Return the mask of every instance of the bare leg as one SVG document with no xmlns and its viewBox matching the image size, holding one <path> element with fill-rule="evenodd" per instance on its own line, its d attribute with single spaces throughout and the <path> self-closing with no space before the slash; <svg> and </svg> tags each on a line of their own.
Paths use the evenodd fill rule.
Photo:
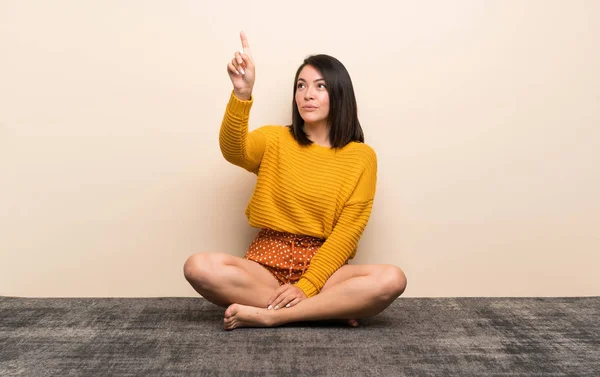
<svg viewBox="0 0 600 377">
<path fill-rule="evenodd" d="M 396 298 L 402 294 L 406 286 L 406 278 L 404 274 L 399 268 L 389 265 L 364 265 L 360 266 L 344 265 L 330 278 L 340 282 L 323 290 L 317 295 L 302 301 L 293 307 L 274 310 L 236 304 L 231 304 L 225 312 L 224 325 L 225 329 L 233 329 L 239 327 L 270 327 L 292 322 L 335 319 L 354 319 L 370 317 L 379 313 L 389 306 Z"/>
<path fill-rule="evenodd" d="M 196 253 L 189 257 L 184 266 L 184 273 L 185 277 L 195 290 L 207 300 L 225 308 L 234 303 L 266 308 L 268 300 L 273 293 L 279 286 L 278 281 L 263 267 L 256 262 L 222 253 Z"/>
<path fill-rule="evenodd" d="M 341 269 L 338 273 L 331 276 L 326 282 L 325 286 L 321 289 L 320 294 L 328 290 L 332 287 L 342 282 L 357 276 L 356 274 L 364 273 L 364 271 L 359 272 L 354 269 Z M 344 323 L 352 327 L 359 327 L 359 322 L 355 319 L 337 319 L 332 322 Z"/>
</svg>

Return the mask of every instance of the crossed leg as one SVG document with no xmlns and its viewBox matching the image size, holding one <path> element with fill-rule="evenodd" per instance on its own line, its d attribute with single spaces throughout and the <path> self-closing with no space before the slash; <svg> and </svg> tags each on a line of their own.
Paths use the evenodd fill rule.
<svg viewBox="0 0 600 377">
<path fill-rule="evenodd" d="M 254 262 L 224 254 L 208 253 L 199 253 L 191 256 L 183 267 L 186 278 L 201 295 L 210 301 L 219 305 L 228 307 L 225 313 L 224 324 L 225 329 L 233 329 L 239 327 L 270 327 L 292 322 L 337 319 L 356 319 L 369 317 L 380 313 L 402 294 L 406 286 L 406 277 L 398 267 L 390 265 L 344 265 L 331 276 L 319 294 L 304 300 L 292 307 L 275 310 L 267 310 L 266 305 L 269 298 L 279 285 L 275 278 L 261 266 Z"/>
<path fill-rule="evenodd" d="M 222 253 L 195 253 L 187 259 L 184 265 L 184 276 L 191 285 L 202 297 L 215 304 L 225 308 L 234 303 L 257 307 L 266 308 L 269 298 L 280 285 L 274 276 L 258 263 L 245 259 Z"/>
</svg>

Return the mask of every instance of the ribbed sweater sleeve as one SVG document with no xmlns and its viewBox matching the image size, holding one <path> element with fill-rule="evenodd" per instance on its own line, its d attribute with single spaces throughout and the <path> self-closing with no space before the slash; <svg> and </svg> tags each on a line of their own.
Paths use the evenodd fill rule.
<svg viewBox="0 0 600 377">
<path fill-rule="evenodd" d="M 348 259 L 356 249 L 360 238 L 368 222 L 371 212 L 376 188 L 377 170 L 377 164 L 375 152 L 369 148 L 370 153 L 366 160 L 366 165 L 357 185 L 350 198 L 345 204 L 339 218 L 330 235 L 311 260 L 309 268 L 296 284 L 309 297 L 316 295 L 321 289 L 332 274 L 345 264 Z"/>
<path fill-rule="evenodd" d="M 266 146 L 266 138 L 258 129 L 248 133 L 248 123 L 250 110 L 253 102 L 253 98 L 247 101 L 243 101 L 237 98 L 232 91 L 221 126 L 219 137 L 219 142 L 221 151 L 225 159 L 231 163 L 252 172 L 256 173 L 260 165 Z"/>
</svg>

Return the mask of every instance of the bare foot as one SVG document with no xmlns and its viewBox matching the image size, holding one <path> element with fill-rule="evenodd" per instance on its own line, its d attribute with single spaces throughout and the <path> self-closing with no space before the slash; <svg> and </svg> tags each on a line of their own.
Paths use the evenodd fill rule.
<svg viewBox="0 0 600 377">
<path fill-rule="evenodd" d="M 274 324 L 271 319 L 271 313 L 266 309 L 236 304 L 231 304 L 225 312 L 224 319 L 224 328 L 227 330 L 232 330 L 239 327 L 270 327 Z"/>
<path fill-rule="evenodd" d="M 352 327 L 357 327 L 359 326 L 359 322 L 355 319 L 349 319 L 348 321 L 347 319 L 347 324 Z"/>
</svg>

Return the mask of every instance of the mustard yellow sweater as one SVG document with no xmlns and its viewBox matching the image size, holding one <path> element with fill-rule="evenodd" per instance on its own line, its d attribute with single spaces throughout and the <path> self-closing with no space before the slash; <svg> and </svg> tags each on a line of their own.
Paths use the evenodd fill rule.
<svg viewBox="0 0 600 377">
<path fill-rule="evenodd" d="M 316 295 L 331 275 L 356 254 L 357 245 L 369 219 L 376 189 L 377 162 L 374 150 L 364 143 L 353 142 L 338 150 L 317 145 L 302 146 L 294 139 L 288 126 L 263 126 L 248 133 L 248 121 L 253 98 L 248 101 L 241 101 L 232 93 L 222 122 L 219 139 L 221 151 L 226 160 L 257 175 L 257 182 L 246 212 L 250 225 L 257 228 L 268 228 L 273 230 L 327 239 L 312 259 L 309 267 L 296 285 L 309 297 Z"/>
</svg>

